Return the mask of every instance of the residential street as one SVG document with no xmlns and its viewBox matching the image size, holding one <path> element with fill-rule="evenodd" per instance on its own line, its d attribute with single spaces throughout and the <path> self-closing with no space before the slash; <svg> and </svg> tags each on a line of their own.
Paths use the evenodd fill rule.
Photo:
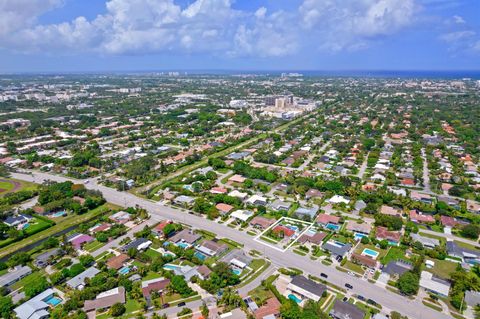
<svg viewBox="0 0 480 319">
<path fill-rule="evenodd" d="M 100 190 L 108 202 L 119 205 L 127 203 L 131 206 L 138 205 L 148 210 L 152 217 L 152 222 L 164 219 L 170 219 L 184 222 L 188 219 L 188 224 L 195 228 L 205 229 L 214 233 L 221 237 L 227 238 L 244 244 L 246 250 L 254 249 L 258 251 L 265 251 L 266 256 L 271 260 L 272 264 L 278 267 L 293 267 L 301 269 L 305 272 L 319 277 L 321 272 L 328 274 L 328 281 L 343 288 L 347 282 L 353 286 L 351 293 L 360 294 L 381 304 L 384 310 L 396 310 L 410 318 L 421 319 L 436 319 L 451 318 L 450 316 L 443 314 L 425 306 L 419 301 L 413 301 L 358 278 L 350 276 L 337 270 L 333 267 L 326 266 L 317 261 L 313 261 L 308 257 L 303 257 L 290 251 L 282 252 L 272 249 L 265 249 L 264 245 L 256 241 L 245 233 L 192 214 L 188 215 L 181 211 L 146 199 L 140 198 L 132 194 L 118 191 L 98 184 L 92 181 L 85 187 Z M 36 172 L 31 175 L 13 173 L 12 177 L 23 180 L 40 183 L 46 180 L 63 181 L 70 179 L 50 174 Z M 83 183 L 77 179 L 76 183 Z"/>
</svg>

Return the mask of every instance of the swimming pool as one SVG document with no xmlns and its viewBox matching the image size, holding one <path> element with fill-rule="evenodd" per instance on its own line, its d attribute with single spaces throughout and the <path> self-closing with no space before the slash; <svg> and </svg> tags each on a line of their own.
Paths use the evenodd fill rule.
<svg viewBox="0 0 480 319">
<path fill-rule="evenodd" d="M 398 243 L 393 241 L 389 241 L 391 240 L 388 241 L 389 245 L 394 246 L 398 246 Z"/>
<path fill-rule="evenodd" d="M 357 242 L 358 241 L 365 237 L 369 237 L 367 235 L 360 233 L 355 233 L 354 238 Z"/>
<path fill-rule="evenodd" d="M 309 235 L 313 236 L 318 232 L 314 229 L 309 229 L 306 233 Z"/>
<path fill-rule="evenodd" d="M 365 248 L 362 253 L 362 255 L 366 255 L 372 257 L 374 259 L 378 258 L 379 252 L 376 251 L 371 249 Z"/>
<path fill-rule="evenodd" d="M 131 268 L 126 266 L 122 268 L 119 270 L 119 273 L 123 275 L 124 275 L 129 273 L 130 269 Z"/>
<path fill-rule="evenodd" d="M 184 243 L 180 242 L 182 243 L 177 243 L 176 245 L 181 248 L 185 249 L 189 247 L 190 245 L 186 243 Z"/>
<path fill-rule="evenodd" d="M 27 223 L 23 225 L 22 228 L 23 229 L 27 229 L 30 225 L 31 224 Z"/>
<path fill-rule="evenodd" d="M 294 225 L 289 225 L 286 227 L 296 232 L 299 230 L 299 227 L 298 227 Z"/>
<path fill-rule="evenodd" d="M 58 212 L 57 212 L 53 214 L 52 213 L 52 217 L 61 217 L 67 214 L 66 213 L 65 211 L 60 211 Z"/>
<path fill-rule="evenodd" d="M 204 261 L 207 257 L 207 256 L 197 251 L 194 254 L 194 256 L 198 258 L 199 260 Z"/>
<path fill-rule="evenodd" d="M 325 227 L 330 230 L 337 231 L 340 229 L 340 225 L 333 224 L 331 223 L 327 223 Z"/>
<path fill-rule="evenodd" d="M 240 276 L 242 272 L 242 270 L 238 269 L 232 269 L 232 271 L 235 275 Z"/>
<path fill-rule="evenodd" d="M 296 296 L 292 294 L 289 294 L 288 297 L 289 299 L 295 301 L 296 303 L 300 303 L 303 301 Z"/>
<path fill-rule="evenodd" d="M 162 267 L 165 269 L 170 270 L 175 270 L 181 268 L 180 266 L 171 264 L 166 264 Z"/>
<path fill-rule="evenodd" d="M 44 302 L 54 307 L 61 303 L 62 301 L 62 299 L 53 295 L 44 300 Z"/>
</svg>

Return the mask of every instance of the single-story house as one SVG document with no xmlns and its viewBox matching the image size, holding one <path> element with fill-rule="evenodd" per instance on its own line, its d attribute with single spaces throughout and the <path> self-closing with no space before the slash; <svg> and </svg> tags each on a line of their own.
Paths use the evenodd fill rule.
<svg viewBox="0 0 480 319">
<path fill-rule="evenodd" d="M 410 196 L 411 199 L 414 200 L 423 202 L 427 204 L 431 204 L 433 201 L 433 200 L 432 196 L 428 194 L 422 193 L 415 191 L 411 191 Z"/>
<path fill-rule="evenodd" d="M 432 215 L 424 214 L 421 212 L 415 209 L 411 210 L 410 210 L 409 214 L 410 220 L 416 223 L 422 224 L 426 224 L 435 223 L 435 220 L 433 216 Z"/>
<path fill-rule="evenodd" d="M 476 264 L 480 263 L 480 251 L 476 251 L 471 249 L 465 248 L 458 245 L 453 241 L 447 241 L 446 246 L 447 254 L 450 256 L 460 258 L 465 262 L 471 264 Z"/>
<path fill-rule="evenodd" d="M 136 239 L 135 239 L 129 243 L 123 246 L 121 249 L 123 252 L 127 252 L 131 249 L 135 249 L 139 251 L 141 251 L 147 249 L 152 243 L 152 241 L 151 241 L 146 238 L 141 237 Z"/>
<path fill-rule="evenodd" d="M 299 242 L 303 244 L 308 243 L 316 245 L 318 245 L 322 244 L 323 240 L 327 235 L 326 233 L 322 232 L 317 232 L 313 235 L 310 235 L 307 233 L 302 234 L 298 240 L 298 242 Z"/>
<path fill-rule="evenodd" d="M 268 202 L 266 198 L 262 196 L 256 194 L 254 195 L 253 195 L 249 198 L 248 198 L 246 202 L 249 204 L 257 206 L 266 206 Z"/>
<path fill-rule="evenodd" d="M 440 245 L 440 241 L 438 239 L 422 236 L 418 234 L 412 233 L 411 232 L 411 237 L 413 241 L 420 242 L 424 247 L 429 248 L 435 248 L 435 247 Z"/>
<path fill-rule="evenodd" d="M 280 210 L 287 211 L 291 208 L 292 203 L 283 201 L 279 199 L 274 200 L 269 206 L 272 210 L 277 211 L 282 211 Z"/>
<path fill-rule="evenodd" d="M 272 225 L 276 222 L 275 220 L 266 218 L 261 216 L 255 216 L 249 223 L 252 227 L 262 229 L 266 229 Z"/>
<path fill-rule="evenodd" d="M 243 222 L 245 222 L 255 214 L 251 211 L 247 210 L 237 210 L 233 212 L 232 212 L 230 216 L 238 221 Z"/>
<path fill-rule="evenodd" d="M 324 196 L 324 193 L 316 189 L 310 189 L 306 192 L 305 197 L 307 200 L 311 198 L 320 198 Z"/>
<path fill-rule="evenodd" d="M 191 230 L 187 229 L 183 229 L 183 230 L 177 233 L 169 239 L 169 241 L 175 244 L 184 243 L 191 245 L 192 245 L 202 238 L 201 237 L 200 235 L 196 234 Z"/>
<path fill-rule="evenodd" d="M 248 193 L 244 192 L 241 192 L 237 190 L 233 190 L 227 195 L 233 197 L 238 198 L 243 201 L 244 200 L 248 197 Z"/>
<path fill-rule="evenodd" d="M 82 290 L 84 287 L 85 283 L 85 279 L 90 279 L 92 278 L 99 273 L 101 271 L 94 267 L 90 267 L 81 273 L 67 281 L 66 283 L 71 289 L 78 290 Z"/>
<path fill-rule="evenodd" d="M 172 223 L 172 221 L 170 220 L 166 220 L 161 222 L 152 229 L 152 233 L 156 236 L 164 238 L 163 237 L 165 236 L 164 232 L 164 228 L 168 225 Z"/>
<path fill-rule="evenodd" d="M 162 293 L 170 283 L 170 279 L 161 278 L 158 278 L 149 280 L 145 281 L 142 281 L 141 285 L 142 289 L 142 293 L 148 304 L 150 301 L 150 297 L 152 292 Z"/>
<path fill-rule="evenodd" d="M 0 287 L 8 287 L 12 285 L 16 282 L 27 276 L 32 273 L 32 269 L 28 266 L 19 266 L 12 271 L 6 273 L 1 276 L 0 277 Z"/>
<path fill-rule="evenodd" d="M 300 218 L 304 218 L 306 217 L 311 220 L 312 219 L 314 218 L 318 211 L 318 207 L 316 206 L 314 207 L 301 207 L 297 208 L 294 212 L 294 215 Z"/>
<path fill-rule="evenodd" d="M 352 246 L 351 244 L 344 244 L 334 241 L 330 240 L 322 245 L 322 249 L 323 249 L 330 252 L 335 257 L 341 256 L 342 258 L 351 250 Z"/>
<path fill-rule="evenodd" d="M 14 310 L 17 318 L 22 319 L 46 319 L 50 317 L 48 310 L 50 309 L 50 305 L 46 301 L 50 299 L 55 293 L 54 289 L 49 288 L 36 296 L 17 307 Z"/>
<path fill-rule="evenodd" d="M 282 225 L 276 225 L 272 230 L 273 233 L 283 238 L 286 237 L 292 237 L 295 233 L 296 232 L 292 229 L 286 226 Z"/>
<path fill-rule="evenodd" d="M 92 300 L 86 300 L 84 303 L 84 311 L 88 313 L 88 312 L 92 311 L 103 310 L 109 308 L 113 305 L 117 303 L 125 304 L 125 288 L 121 286 L 116 288 L 103 292 L 96 296 L 96 298 Z"/>
<path fill-rule="evenodd" d="M 346 197 L 339 195 L 335 195 L 329 199 L 328 202 L 332 204 L 338 204 L 342 203 L 347 204 L 350 202 L 350 199 Z"/>
<path fill-rule="evenodd" d="M 253 259 L 253 258 L 247 255 L 241 250 L 235 249 L 230 252 L 224 256 L 221 260 L 221 261 L 226 263 L 236 268 L 243 269 L 249 266 Z"/>
<path fill-rule="evenodd" d="M 175 204 L 183 206 L 188 206 L 193 205 L 194 201 L 195 203 L 195 198 L 190 196 L 185 195 L 181 195 L 177 197 L 172 201 L 175 203 Z"/>
<path fill-rule="evenodd" d="M 480 292 L 476 291 L 466 291 L 465 294 L 465 303 L 469 306 L 473 308 L 480 304 Z"/>
<path fill-rule="evenodd" d="M 402 217 L 402 213 L 400 209 L 385 205 L 382 205 L 380 209 L 380 213 L 384 215 L 396 216 L 397 217 Z"/>
<path fill-rule="evenodd" d="M 76 250 L 77 250 L 81 249 L 84 244 L 89 243 L 95 240 L 92 236 L 84 234 L 76 234 L 78 235 L 74 237 L 69 240 L 69 241 Z"/>
<path fill-rule="evenodd" d="M 274 297 L 272 297 L 267 300 L 264 305 L 261 306 L 254 311 L 254 313 L 255 319 L 265 319 L 276 318 L 280 316 L 280 311 L 281 303 Z"/>
<path fill-rule="evenodd" d="M 370 224 L 366 223 L 357 223 L 356 221 L 350 220 L 347 222 L 346 229 L 349 231 L 363 234 L 368 235 L 371 231 L 372 227 Z"/>
<path fill-rule="evenodd" d="M 365 316 L 365 311 L 364 311 L 353 304 L 339 300 L 337 299 L 332 309 L 329 314 L 333 319 L 363 319 Z"/>
<path fill-rule="evenodd" d="M 376 230 L 376 238 L 379 240 L 385 240 L 389 241 L 390 244 L 397 245 L 399 244 L 401 236 L 401 233 L 397 231 L 390 231 L 385 227 L 378 226 Z"/>
<path fill-rule="evenodd" d="M 227 214 L 234 209 L 234 206 L 227 204 L 223 203 L 219 203 L 214 207 L 216 207 L 220 214 L 223 215 Z"/>
<path fill-rule="evenodd" d="M 443 279 L 439 278 L 435 276 L 431 273 L 426 271 L 422 271 L 421 273 L 420 280 L 420 286 L 428 292 L 434 293 L 444 297 L 448 296 L 451 284 L 447 281 Z"/>
<path fill-rule="evenodd" d="M 205 240 L 200 244 L 195 247 L 195 249 L 199 252 L 203 254 L 211 257 L 214 256 L 221 254 L 227 250 L 228 250 L 228 246 L 224 244 L 218 244 L 217 242 L 210 240 Z"/>
<path fill-rule="evenodd" d="M 287 289 L 292 292 L 301 296 L 301 297 L 310 299 L 316 302 L 320 300 L 323 294 L 323 293 L 327 291 L 327 286 L 320 284 L 301 275 L 298 275 L 293 277 L 292 281 L 288 284 Z"/>
<path fill-rule="evenodd" d="M 196 270 L 197 270 L 198 276 L 201 280 L 207 280 L 212 272 L 206 265 L 201 265 L 199 266 L 198 266 Z"/>
<path fill-rule="evenodd" d="M 391 276 L 400 276 L 406 272 L 412 270 L 414 266 L 410 263 L 403 260 L 397 260 L 395 261 L 390 261 L 382 270 L 382 272 L 389 274 Z"/>
<path fill-rule="evenodd" d="M 47 251 L 35 257 L 34 264 L 37 268 L 41 268 L 45 267 L 50 264 L 53 258 L 57 256 L 63 255 L 64 251 L 63 250 L 59 248 L 55 248 L 55 249 Z"/>
<path fill-rule="evenodd" d="M 119 254 L 119 255 L 109 258 L 106 263 L 107 267 L 117 270 L 123 267 L 125 262 L 131 258 L 128 255 L 124 254 Z"/>
<path fill-rule="evenodd" d="M 351 260 L 356 263 L 362 265 L 363 265 L 369 268 L 375 269 L 377 266 L 377 261 L 369 256 L 353 253 L 351 256 Z"/>
<path fill-rule="evenodd" d="M 240 175 L 237 174 L 232 176 L 228 179 L 228 182 L 233 183 L 244 183 L 246 179 L 246 178 Z"/>
<path fill-rule="evenodd" d="M 29 222 L 32 218 L 31 216 L 23 214 L 20 214 L 16 216 L 9 216 L 2 222 L 8 226 L 13 227 L 17 227 L 21 225 L 24 225 Z"/>
<path fill-rule="evenodd" d="M 116 222 L 116 223 L 123 224 L 124 224 L 131 220 L 131 216 L 128 212 L 122 211 L 120 211 L 110 216 L 109 219 Z"/>
</svg>

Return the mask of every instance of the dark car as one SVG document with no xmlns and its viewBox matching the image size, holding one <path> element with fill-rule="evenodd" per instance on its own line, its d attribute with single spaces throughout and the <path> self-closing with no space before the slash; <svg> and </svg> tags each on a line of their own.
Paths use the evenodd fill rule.
<svg viewBox="0 0 480 319">
<path fill-rule="evenodd" d="M 362 300 L 360 301 L 364 301 L 367 299 L 365 297 L 361 295 L 357 295 L 357 299 Z"/>
<path fill-rule="evenodd" d="M 166 303 L 162 305 L 163 310 L 164 309 L 169 307 L 170 306 L 169 303 Z"/>
<path fill-rule="evenodd" d="M 373 305 L 377 305 L 377 302 L 371 299 L 369 299 L 368 298 L 367 303 Z"/>
<path fill-rule="evenodd" d="M 328 278 L 328 275 L 324 273 L 321 273 L 320 276 L 324 278 Z"/>
<path fill-rule="evenodd" d="M 347 283 L 346 282 L 345 287 L 349 289 L 353 289 L 353 286 L 351 284 Z"/>
<path fill-rule="evenodd" d="M 180 303 L 179 302 L 177 306 L 179 307 L 182 307 L 186 305 L 186 303 L 185 302 L 181 302 Z"/>
</svg>

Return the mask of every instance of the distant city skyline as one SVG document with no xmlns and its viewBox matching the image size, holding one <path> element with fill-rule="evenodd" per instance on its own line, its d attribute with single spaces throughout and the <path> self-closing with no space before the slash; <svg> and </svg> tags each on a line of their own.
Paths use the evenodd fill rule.
<svg viewBox="0 0 480 319">
<path fill-rule="evenodd" d="M 0 0 L 0 73 L 145 71 L 178 70 L 298 71 L 312 70 L 350 72 L 374 70 L 427 71 L 480 70 L 480 12 L 477 0 L 254 0 L 249 1 L 241 0 L 118 0 L 102 1 L 58 0 Z"/>
</svg>

